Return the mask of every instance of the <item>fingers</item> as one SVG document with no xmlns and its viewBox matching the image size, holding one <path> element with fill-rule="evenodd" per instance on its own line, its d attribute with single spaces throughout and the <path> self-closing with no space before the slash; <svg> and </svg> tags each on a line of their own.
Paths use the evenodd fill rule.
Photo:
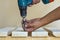
<svg viewBox="0 0 60 40">
<path fill-rule="evenodd" d="M 32 32 L 34 29 L 33 24 L 28 20 L 25 25 L 25 31 L 30 32 Z"/>
<path fill-rule="evenodd" d="M 34 31 L 36 28 L 33 24 L 29 23 L 25 26 L 25 31 L 30 32 Z"/>
<path fill-rule="evenodd" d="M 25 23 L 25 28 L 28 28 L 33 26 L 33 24 L 29 23 Z"/>
<path fill-rule="evenodd" d="M 30 5 L 28 6 L 30 7 L 35 4 L 39 3 L 41 1 L 39 0 L 33 0 L 33 3 Z"/>
<path fill-rule="evenodd" d="M 25 31 L 30 32 L 34 31 L 36 29 L 32 26 L 28 27 L 27 28 L 26 26 Z"/>
<path fill-rule="evenodd" d="M 35 27 L 30 27 L 32 26 L 28 27 L 25 27 L 25 31 L 30 32 L 34 31 L 35 29 Z"/>
<path fill-rule="evenodd" d="M 26 20 L 26 23 L 30 23 L 31 21 L 30 20 Z"/>
<path fill-rule="evenodd" d="M 40 2 L 40 0 L 33 0 L 33 4 L 36 4 Z"/>
</svg>

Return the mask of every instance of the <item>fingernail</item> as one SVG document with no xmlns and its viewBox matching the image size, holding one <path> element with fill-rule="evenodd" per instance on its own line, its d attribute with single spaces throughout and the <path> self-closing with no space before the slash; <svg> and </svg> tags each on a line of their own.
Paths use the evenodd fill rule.
<svg viewBox="0 0 60 40">
<path fill-rule="evenodd" d="M 24 26 L 27 27 L 27 25 Z"/>
</svg>

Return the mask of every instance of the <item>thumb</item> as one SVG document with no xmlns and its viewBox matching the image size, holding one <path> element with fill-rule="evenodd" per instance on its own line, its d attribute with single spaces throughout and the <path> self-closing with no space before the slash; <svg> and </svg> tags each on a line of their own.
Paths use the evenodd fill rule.
<svg viewBox="0 0 60 40">
<path fill-rule="evenodd" d="M 32 28 L 33 26 L 34 25 L 30 23 L 26 23 L 28 24 L 25 24 L 25 28 Z"/>
</svg>

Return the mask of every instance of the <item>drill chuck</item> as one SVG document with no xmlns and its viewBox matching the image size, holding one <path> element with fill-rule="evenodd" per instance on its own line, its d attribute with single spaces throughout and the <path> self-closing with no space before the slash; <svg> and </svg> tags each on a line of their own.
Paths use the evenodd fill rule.
<svg viewBox="0 0 60 40">
<path fill-rule="evenodd" d="M 27 15 L 27 7 L 24 6 L 22 7 L 23 6 L 19 7 L 21 17 L 25 18 Z"/>
</svg>

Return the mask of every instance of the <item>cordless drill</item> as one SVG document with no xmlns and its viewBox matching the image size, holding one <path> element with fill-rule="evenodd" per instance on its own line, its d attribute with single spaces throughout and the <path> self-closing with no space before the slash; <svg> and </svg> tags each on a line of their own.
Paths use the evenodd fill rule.
<svg viewBox="0 0 60 40">
<path fill-rule="evenodd" d="M 25 27 L 24 29 L 25 25 L 25 20 L 27 19 L 25 19 L 27 15 L 27 6 L 33 3 L 33 0 L 18 0 L 18 3 L 20 14 L 22 18 L 22 26 L 25 31 Z M 54 1 L 55 0 L 42 0 L 44 4 L 47 4 Z"/>
<path fill-rule="evenodd" d="M 32 4 L 32 0 L 18 0 L 18 3 L 20 14 L 22 18 L 22 26 L 25 32 L 25 27 L 24 29 L 25 25 L 25 20 L 27 19 L 25 19 L 27 15 L 27 6 L 31 4 Z"/>
</svg>

